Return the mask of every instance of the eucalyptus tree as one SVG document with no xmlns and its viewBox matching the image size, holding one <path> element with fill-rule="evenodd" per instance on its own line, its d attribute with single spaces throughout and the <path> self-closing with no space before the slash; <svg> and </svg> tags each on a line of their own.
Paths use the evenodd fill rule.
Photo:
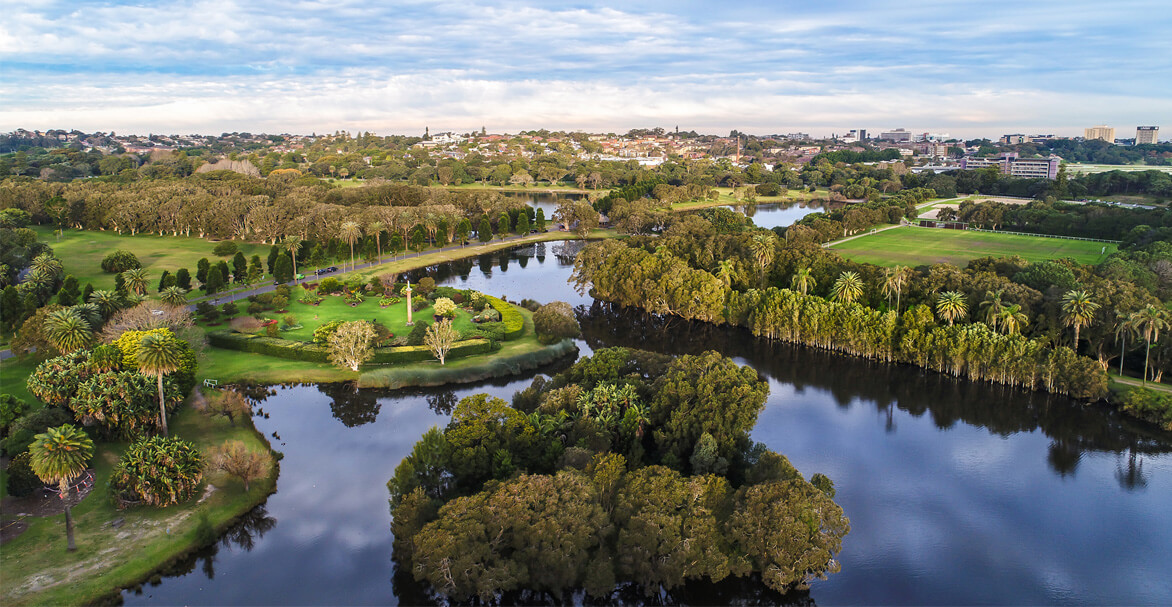
<svg viewBox="0 0 1172 607">
<path fill-rule="evenodd" d="M 1148 374 L 1150 351 L 1151 344 L 1158 341 L 1160 333 L 1169 329 L 1172 319 L 1172 315 L 1168 311 L 1153 304 L 1149 304 L 1130 316 L 1129 322 L 1145 340 L 1147 344 L 1145 354 L 1145 360 L 1143 382 L 1146 386 Z"/>
<path fill-rule="evenodd" d="M 168 435 L 163 384 L 163 376 L 179 369 L 182 365 L 182 347 L 178 340 L 169 334 L 165 333 L 152 333 L 142 338 L 137 355 L 140 374 L 156 377 L 160 411 L 160 424 L 164 436 Z"/>
<path fill-rule="evenodd" d="M 967 302 L 963 294 L 955 291 L 947 291 L 939 294 L 936 306 L 937 315 L 941 318 L 948 321 L 950 327 L 957 320 L 967 317 Z"/>
<path fill-rule="evenodd" d="M 59 427 L 47 429 L 44 433 L 35 435 L 33 443 L 29 446 L 30 466 L 35 474 L 46 483 L 56 483 L 59 487 L 59 494 L 64 503 L 67 539 L 67 550 L 76 551 L 71 510 L 68 499 L 71 491 L 71 481 L 85 472 L 88 462 L 92 456 L 94 447 L 92 440 L 80 429 L 70 424 L 65 424 Z"/>
<path fill-rule="evenodd" d="M 864 288 L 864 284 L 858 273 L 851 271 L 844 271 L 832 286 L 830 294 L 832 299 L 840 303 L 851 303 L 856 301 L 862 296 Z"/>
<path fill-rule="evenodd" d="M 1071 290 L 1064 294 L 1061 308 L 1062 318 L 1065 325 L 1074 327 L 1074 347 L 1077 351 L 1081 327 L 1090 325 L 1094 318 L 1095 312 L 1099 309 L 1100 305 L 1092 299 L 1089 293 L 1083 290 Z"/>
<path fill-rule="evenodd" d="M 812 276 L 810 268 L 799 268 L 791 279 L 791 287 L 805 295 L 817 285 L 817 280 Z"/>
<path fill-rule="evenodd" d="M 359 224 L 353 221 L 346 221 L 341 224 L 339 230 L 339 236 L 350 245 L 351 269 L 354 270 L 354 243 L 361 237 L 362 233 Z"/>
</svg>

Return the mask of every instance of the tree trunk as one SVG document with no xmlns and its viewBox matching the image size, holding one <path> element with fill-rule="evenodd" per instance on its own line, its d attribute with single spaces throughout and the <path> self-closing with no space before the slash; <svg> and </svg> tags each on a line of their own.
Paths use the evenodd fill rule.
<svg viewBox="0 0 1172 607">
<path fill-rule="evenodd" d="M 1148 370 L 1150 351 L 1150 346 L 1151 342 L 1149 339 L 1147 343 L 1147 348 L 1145 354 L 1145 363 L 1142 384 L 1146 386 L 1146 383 L 1148 375 Z"/>
<path fill-rule="evenodd" d="M 1119 374 L 1122 378 L 1123 373 L 1123 369 L 1125 356 L 1126 352 L 1126 332 L 1124 332 L 1123 339 L 1123 344 L 1121 350 L 1119 369 Z"/>
<path fill-rule="evenodd" d="M 77 550 L 74 536 L 74 527 L 71 512 L 71 508 L 66 504 L 64 512 L 65 512 L 67 539 L 67 550 L 71 552 Z"/>
<path fill-rule="evenodd" d="M 162 373 L 157 375 L 158 381 L 158 391 L 160 410 L 160 419 L 162 431 L 164 437 L 168 437 L 167 418 L 166 420 L 165 404 L 162 377 Z"/>
</svg>

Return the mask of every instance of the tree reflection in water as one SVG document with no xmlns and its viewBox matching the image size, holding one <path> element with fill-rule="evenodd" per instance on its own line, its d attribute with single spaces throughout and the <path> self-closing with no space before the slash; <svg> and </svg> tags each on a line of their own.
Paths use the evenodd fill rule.
<svg viewBox="0 0 1172 607">
<path fill-rule="evenodd" d="M 329 397 L 331 401 L 330 406 L 333 416 L 348 427 L 355 427 L 371 423 L 376 420 L 381 407 L 376 393 L 368 390 L 357 390 L 355 385 L 349 381 L 345 383 L 329 383 L 317 385 L 318 390 Z"/>
<path fill-rule="evenodd" d="M 276 526 L 277 520 L 269 515 L 263 503 L 252 509 L 231 525 L 218 540 L 198 549 L 166 568 L 149 582 L 151 586 L 160 586 L 164 577 L 181 577 L 193 572 L 198 564 L 208 579 L 214 579 L 216 557 L 221 547 L 231 549 L 235 548 L 247 552 L 252 550 L 261 538 Z M 141 585 L 134 589 L 135 594 L 140 595 L 144 593 Z"/>
</svg>

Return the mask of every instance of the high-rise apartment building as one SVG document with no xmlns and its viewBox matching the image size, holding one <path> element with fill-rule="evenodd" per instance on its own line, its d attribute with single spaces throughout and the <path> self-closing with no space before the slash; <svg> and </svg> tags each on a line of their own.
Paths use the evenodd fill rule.
<svg viewBox="0 0 1172 607">
<path fill-rule="evenodd" d="M 1159 126 L 1138 126 L 1136 132 L 1135 145 L 1147 144 L 1157 144 Z"/>
<path fill-rule="evenodd" d="M 1110 143 L 1114 143 L 1115 135 L 1115 128 L 1101 125 L 1084 129 L 1084 139 L 1089 141 L 1092 140 L 1102 140 Z"/>
</svg>

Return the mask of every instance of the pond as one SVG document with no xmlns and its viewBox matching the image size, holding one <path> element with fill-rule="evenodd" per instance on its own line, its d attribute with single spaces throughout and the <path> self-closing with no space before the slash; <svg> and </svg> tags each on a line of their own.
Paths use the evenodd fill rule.
<svg viewBox="0 0 1172 607">
<path fill-rule="evenodd" d="M 843 570 L 805 592 L 779 597 L 763 592 L 757 583 L 698 584 L 671 598 L 694 604 L 802 602 L 806 604 L 1172 604 L 1172 437 L 1107 410 L 1041 394 L 954 380 L 942 375 L 760 341 L 741 331 L 618 310 L 577 294 L 566 282 L 575 245 L 550 243 L 432 268 L 440 282 L 518 299 L 565 300 L 578 307 L 585 334 L 579 342 L 583 356 L 598 348 L 622 344 L 679 355 L 715 349 L 757 369 L 772 389 L 753 436 L 787 457 L 807 477 L 818 471 L 830 475 L 852 527 L 839 557 Z M 127 604 L 427 604 L 423 589 L 393 569 L 386 482 L 420 435 L 433 425 L 444 425 L 457 399 L 483 391 L 506 399 L 531 381 L 526 377 L 448 390 L 356 392 L 348 385 L 272 387 L 257 408 L 256 425 L 284 455 L 277 493 L 214 547 L 182 563 L 158 585 L 122 593 Z"/>
</svg>

